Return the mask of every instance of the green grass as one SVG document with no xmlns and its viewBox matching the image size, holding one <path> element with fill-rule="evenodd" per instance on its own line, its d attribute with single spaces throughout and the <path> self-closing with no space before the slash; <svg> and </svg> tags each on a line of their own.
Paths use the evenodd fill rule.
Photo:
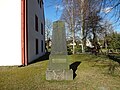
<svg viewBox="0 0 120 90">
<path fill-rule="evenodd" d="M 91 55 L 85 55 L 80 54 L 82 55 L 72 55 L 68 56 L 70 63 L 76 62 L 77 61 L 81 61 L 81 63 L 78 67 L 76 73 L 77 75 L 74 80 L 70 81 L 47 81 L 45 78 L 45 73 L 47 68 L 48 60 L 47 61 L 43 61 L 28 65 L 29 66 L 23 67 L 16 67 L 18 66 L 10 67 L 0 67 L 0 90 L 120 90 L 120 66 L 117 66 L 113 74 L 110 74 L 109 72 L 109 68 L 112 62 L 112 64 L 114 64 L 118 65 L 117 63 L 108 59 L 107 57 L 103 56 L 99 56 L 99 57 Z"/>
</svg>

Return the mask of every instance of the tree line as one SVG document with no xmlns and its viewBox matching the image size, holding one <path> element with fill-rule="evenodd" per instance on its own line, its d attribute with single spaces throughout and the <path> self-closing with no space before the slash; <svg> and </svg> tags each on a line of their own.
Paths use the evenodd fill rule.
<svg viewBox="0 0 120 90">
<path fill-rule="evenodd" d="M 119 22 L 120 11 L 119 6 L 120 8 L 120 1 L 118 0 L 56 0 L 56 2 L 58 5 L 60 1 L 63 8 L 63 11 L 60 19 L 64 21 L 65 21 L 66 25 L 68 31 L 66 32 L 70 35 L 68 35 L 70 38 L 73 44 L 72 45 L 72 53 L 74 54 L 76 53 L 75 48 L 76 48 L 74 43 L 76 43 L 76 38 L 79 37 L 80 44 L 81 46 L 81 50 L 83 54 L 86 50 L 87 49 L 86 42 L 88 40 L 90 41 L 93 47 L 90 48 L 98 49 L 98 47 L 99 45 L 99 48 L 110 49 L 115 49 L 115 50 L 120 48 L 120 34 L 116 32 L 115 31 L 113 25 L 114 24 L 104 18 L 107 17 L 108 14 L 111 14 L 111 16 L 110 18 L 116 17 L 116 18 L 115 22 Z M 50 20 L 47 20 L 46 23 L 46 27 L 49 26 L 48 21 Z M 48 34 L 50 29 L 46 29 L 47 33 Z M 47 35 L 47 41 L 49 36 Z M 52 23 L 51 21 L 51 25 L 52 27 Z"/>
</svg>

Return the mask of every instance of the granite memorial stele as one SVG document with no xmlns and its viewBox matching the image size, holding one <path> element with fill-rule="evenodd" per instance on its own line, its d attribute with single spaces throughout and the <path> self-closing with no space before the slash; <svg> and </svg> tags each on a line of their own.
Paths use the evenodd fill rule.
<svg viewBox="0 0 120 90">
<path fill-rule="evenodd" d="M 65 27 L 65 23 L 62 21 L 56 21 L 52 23 L 54 24 L 53 25 L 52 40 L 51 53 L 49 57 L 49 61 L 46 73 L 46 80 L 73 80 L 73 72 L 70 68 L 69 70 L 69 65 L 67 57 L 67 51 L 66 38 Z"/>
</svg>

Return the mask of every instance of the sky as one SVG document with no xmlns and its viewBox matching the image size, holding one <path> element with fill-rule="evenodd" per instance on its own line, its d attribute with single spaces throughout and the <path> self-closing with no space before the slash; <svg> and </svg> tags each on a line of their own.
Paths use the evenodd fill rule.
<svg viewBox="0 0 120 90">
<path fill-rule="evenodd" d="M 117 32 L 120 32 L 120 21 L 117 21 L 118 18 L 117 18 L 115 16 L 113 18 L 114 12 L 115 12 L 114 10 L 111 10 L 111 7 L 107 7 L 106 9 L 105 8 L 103 12 L 104 14 L 103 15 L 105 15 L 105 16 L 103 16 L 104 17 L 104 20 L 106 20 L 113 24 L 112 26 L 113 26 L 114 30 L 116 30 Z M 106 15 L 105 14 L 106 14 Z"/>
<path fill-rule="evenodd" d="M 63 8 L 59 5 L 55 4 L 52 0 L 45 0 L 44 3 L 44 7 L 45 19 L 48 19 L 54 22 L 54 21 L 59 20 L 62 13 Z M 58 10 L 59 8 L 59 12 Z"/>
<path fill-rule="evenodd" d="M 56 4 L 56 2 L 55 1 L 57 1 L 57 0 L 44 0 L 44 13 L 45 13 L 45 19 L 48 19 L 51 20 L 53 22 L 60 19 L 62 12 L 63 8 L 59 3 Z M 120 24 L 119 24 L 120 22 L 118 22 L 113 25 L 114 26 L 115 31 L 120 32 Z M 112 24 L 115 20 L 114 18 L 111 18 L 111 15 L 112 13 L 107 16 L 106 17 L 105 19 L 111 22 Z M 107 13 L 109 12 L 110 7 L 106 8 L 107 11 L 105 11 Z M 58 10 L 58 11 L 57 11 Z M 119 25 L 118 25 L 119 24 Z"/>
</svg>

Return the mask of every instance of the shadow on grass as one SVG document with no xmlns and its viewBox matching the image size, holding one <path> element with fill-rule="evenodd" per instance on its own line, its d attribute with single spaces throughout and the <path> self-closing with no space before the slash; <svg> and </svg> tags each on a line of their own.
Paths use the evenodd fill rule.
<svg viewBox="0 0 120 90">
<path fill-rule="evenodd" d="M 77 76 L 76 72 L 77 68 L 80 64 L 82 62 L 78 61 L 76 62 L 75 62 L 70 65 L 70 69 L 74 70 L 73 71 L 73 79 Z"/>
<path fill-rule="evenodd" d="M 47 52 L 46 54 L 38 58 L 32 62 L 28 64 L 32 64 L 42 61 L 49 60 L 49 58 L 50 52 Z"/>
<path fill-rule="evenodd" d="M 117 56 L 114 55 L 108 55 L 109 59 L 113 59 L 112 60 L 119 63 L 120 66 L 120 56 L 115 55 Z"/>
</svg>

